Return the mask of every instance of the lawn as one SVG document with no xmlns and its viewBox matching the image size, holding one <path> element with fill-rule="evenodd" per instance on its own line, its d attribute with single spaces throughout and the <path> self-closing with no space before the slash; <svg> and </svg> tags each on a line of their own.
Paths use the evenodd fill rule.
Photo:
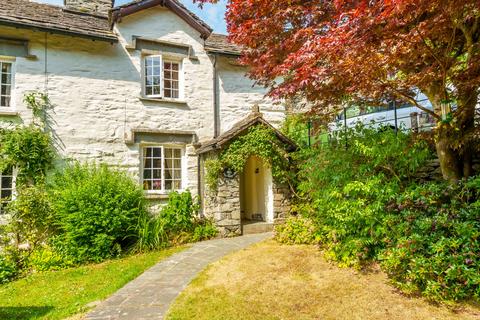
<svg viewBox="0 0 480 320">
<path fill-rule="evenodd" d="M 54 271 L 35 274 L 8 284 L 0 286 L 0 319 L 7 319 L 11 320 L 18 319 L 63 319 L 70 316 L 83 313 L 90 309 L 86 306 L 92 302 L 104 299 L 135 278 L 145 270 L 159 261 L 183 249 L 181 247 L 167 250 L 135 255 L 98 264 L 85 266 L 54 272 Z"/>
<path fill-rule="evenodd" d="M 361 273 L 351 269 L 341 269 L 325 261 L 320 251 L 314 246 L 285 246 L 272 241 L 268 241 L 231 255 L 213 264 L 198 276 L 186 290 L 178 298 L 170 310 L 167 319 L 172 320 L 180 320 L 192 319 L 199 320 L 260 319 L 264 320 L 283 319 L 305 320 L 310 319 L 427 319 L 480 319 L 480 309 L 470 306 L 462 306 L 448 307 L 431 304 L 421 298 L 407 297 L 401 294 L 388 284 L 388 280 L 382 272 L 376 271 Z"/>
</svg>

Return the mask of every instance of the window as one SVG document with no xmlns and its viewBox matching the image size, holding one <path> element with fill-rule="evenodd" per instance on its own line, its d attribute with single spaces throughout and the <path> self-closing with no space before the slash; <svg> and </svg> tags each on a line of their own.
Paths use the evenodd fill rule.
<svg viewBox="0 0 480 320">
<path fill-rule="evenodd" d="M 183 152 L 181 148 L 158 146 L 151 146 L 143 148 L 143 189 L 149 191 L 154 191 L 163 193 L 183 189 L 182 182 L 182 154 Z"/>
<path fill-rule="evenodd" d="M 12 88 L 13 70 L 13 66 L 11 62 L 0 61 L 0 69 L 1 73 L 0 78 L 0 108 L 5 107 L 11 107 L 11 94 Z"/>
<path fill-rule="evenodd" d="M 0 214 L 4 214 L 5 207 L 12 198 L 14 191 L 14 175 L 12 170 L 8 170 L 4 172 L 0 172 Z"/>
<path fill-rule="evenodd" d="M 180 74 L 181 70 L 181 63 L 177 61 L 172 61 L 163 59 L 162 56 L 146 56 L 144 64 L 145 73 L 144 91 L 144 95 L 148 97 L 158 98 L 177 99 L 181 98 L 181 92 L 180 88 L 181 80 Z"/>
</svg>

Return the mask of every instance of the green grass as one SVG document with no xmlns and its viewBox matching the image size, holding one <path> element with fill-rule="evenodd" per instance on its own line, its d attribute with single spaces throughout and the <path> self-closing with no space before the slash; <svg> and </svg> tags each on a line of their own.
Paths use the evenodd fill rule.
<svg viewBox="0 0 480 320">
<path fill-rule="evenodd" d="M 159 261 L 183 249 L 181 247 L 167 250 L 136 255 L 109 261 L 99 264 L 85 266 L 59 271 L 53 271 L 35 274 L 8 284 L 0 286 L 0 319 L 7 319 L 11 320 L 20 319 L 63 319 L 70 316 L 88 311 L 86 305 L 91 302 L 104 299 L 135 278 L 145 270 Z"/>
</svg>

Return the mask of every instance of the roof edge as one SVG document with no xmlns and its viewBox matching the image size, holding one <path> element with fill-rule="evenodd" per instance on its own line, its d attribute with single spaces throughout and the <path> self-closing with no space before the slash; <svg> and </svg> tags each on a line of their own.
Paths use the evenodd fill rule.
<svg viewBox="0 0 480 320">
<path fill-rule="evenodd" d="M 103 36 L 91 34 L 84 32 L 70 30 L 52 27 L 41 26 L 34 23 L 25 23 L 3 19 L 0 19 L 0 25 L 8 26 L 13 27 L 34 30 L 38 30 L 46 32 L 50 32 L 55 34 L 73 36 L 93 40 L 104 41 L 106 42 L 117 43 L 119 39 L 115 36 Z"/>
<path fill-rule="evenodd" d="M 171 10 L 189 25 L 200 33 L 203 39 L 207 39 L 214 30 L 192 12 L 175 1 L 169 0 L 144 0 L 142 1 L 134 1 L 120 6 L 114 7 L 111 11 L 111 23 L 112 25 L 123 17 L 160 5 Z"/>
</svg>

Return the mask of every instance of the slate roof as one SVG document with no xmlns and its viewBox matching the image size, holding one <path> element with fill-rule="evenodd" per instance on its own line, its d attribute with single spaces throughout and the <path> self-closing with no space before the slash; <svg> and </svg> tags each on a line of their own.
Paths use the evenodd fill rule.
<svg viewBox="0 0 480 320">
<path fill-rule="evenodd" d="M 290 152 L 298 149 L 298 146 L 290 139 L 283 134 L 277 129 L 264 119 L 262 113 L 253 111 L 247 117 L 242 120 L 238 122 L 229 130 L 223 133 L 217 137 L 207 142 L 202 144 L 200 148 L 197 150 L 197 154 L 202 154 L 211 151 L 216 150 L 220 150 L 224 147 L 230 142 L 237 137 L 241 135 L 247 131 L 252 126 L 260 124 L 268 127 L 272 129 L 279 140 L 286 145 L 286 150 Z"/>
<path fill-rule="evenodd" d="M 229 42 L 226 35 L 212 33 L 205 43 L 205 48 L 207 52 L 224 54 L 237 56 L 241 55 L 242 48 L 235 44 Z"/>
<path fill-rule="evenodd" d="M 109 18 L 70 10 L 63 7 L 33 2 L 26 0 L 0 0 L 0 24 L 5 25 L 24 28 L 30 28 L 58 33 L 114 42 L 118 41 L 116 36 L 111 30 L 108 19 Z"/>
</svg>

